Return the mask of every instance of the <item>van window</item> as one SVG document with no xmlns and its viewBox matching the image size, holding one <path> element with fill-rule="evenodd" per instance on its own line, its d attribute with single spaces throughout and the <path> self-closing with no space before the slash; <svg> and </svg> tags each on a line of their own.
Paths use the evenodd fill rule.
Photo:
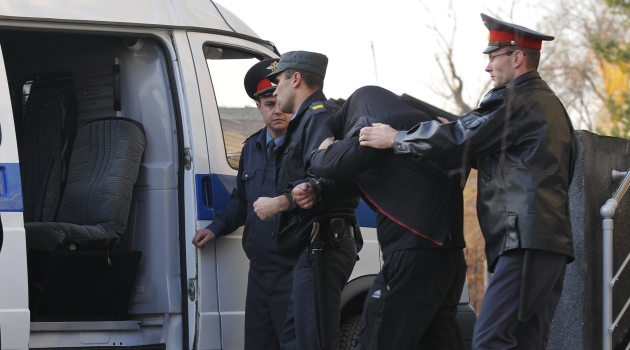
<svg viewBox="0 0 630 350">
<path fill-rule="evenodd" d="M 261 60 L 250 53 L 227 48 L 211 46 L 205 46 L 204 51 L 212 82 L 221 122 L 226 152 L 226 156 L 231 167 L 237 169 L 243 141 L 255 132 L 264 127 L 264 123 L 255 103 L 246 93 L 244 87 L 244 78 L 247 71 L 256 63 Z"/>
</svg>

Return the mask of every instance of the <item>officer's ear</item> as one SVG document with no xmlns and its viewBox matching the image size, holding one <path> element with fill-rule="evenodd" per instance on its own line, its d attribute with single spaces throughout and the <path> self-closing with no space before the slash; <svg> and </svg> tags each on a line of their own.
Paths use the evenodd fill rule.
<svg viewBox="0 0 630 350">
<path fill-rule="evenodd" d="M 296 71 L 297 72 L 294 72 L 291 78 L 291 83 L 294 87 L 298 87 L 301 84 L 302 80 L 302 76 L 300 72 Z"/>
<path fill-rule="evenodd" d="M 526 62 L 527 58 L 525 53 L 524 52 L 520 50 L 516 50 L 512 55 L 513 57 L 513 61 L 515 66 L 519 66 L 521 65 L 526 66 Z"/>
</svg>

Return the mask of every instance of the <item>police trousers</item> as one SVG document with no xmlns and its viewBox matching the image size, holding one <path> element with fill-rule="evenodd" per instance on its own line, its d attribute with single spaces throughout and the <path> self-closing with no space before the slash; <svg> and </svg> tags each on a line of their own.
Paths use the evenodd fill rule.
<svg viewBox="0 0 630 350">
<path fill-rule="evenodd" d="M 313 257 L 308 246 L 298 259 L 293 271 L 293 289 L 286 322 L 282 334 L 281 349 L 288 350 L 301 350 L 338 349 L 340 326 L 341 293 L 351 274 L 357 259 L 357 248 L 354 237 L 344 236 L 339 247 L 332 247 L 326 244 L 323 248 L 323 259 L 324 285 L 318 288 L 315 282 L 315 272 L 313 268 Z M 320 340 L 319 319 L 317 290 L 323 291 L 326 300 L 325 311 L 326 317 L 323 321 L 327 330 L 327 344 L 322 344 Z"/>
<path fill-rule="evenodd" d="M 550 327 L 552 319 L 559 302 L 562 290 L 567 261 L 566 255 L 540 250 L 516 250 L 506 252 L 499 258 L 493 275 L 490 280 L 479 316 L 475 326 L 473 338 L 473 349 L 485 349 L 492 350 L 499 349 L 542 350 L 547 348 Z"/>
</svg>

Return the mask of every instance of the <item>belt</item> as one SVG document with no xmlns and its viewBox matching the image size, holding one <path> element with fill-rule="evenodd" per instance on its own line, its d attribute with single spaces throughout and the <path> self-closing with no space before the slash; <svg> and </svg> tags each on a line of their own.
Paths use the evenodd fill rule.
<svg viewBox="0 0 630 350">
<path fill-rule="evenodd" d="M 341 238 L 347 237 L 354 238 L 354 226 L 351 225 L 347 223 L 346 224 L 343 229 L 343 237 Z M 339 239 L 339 234 L 337 233 L 331 238 L 338 239 Z M 322 233 L 321 232 L 317 232 L 318 235 Z M 311 238 L 313 237 L 312 235 Z"/>
<path fill-rule="evenodd" d="M 337 248 L 341 245 L 343 238 L 349 237 L 355 240 L 355 232 L 353 225 L 349 224 L 346 222 L 343 227 L 343 231 L 337 230 L 336 229 L 337 233 L 332 233 L 327 226 L 323 228 L 322 227 L 322 231 L 317 230 L 315 236 L 311 235 L 310 239 L 307 245 L 307 251 L 320 242 L 327 242 L 326 245 L 330 244 L 330 247 Z M 342 235 L 342 237 L 338 236 Z"/>
<path fill-rule="evenodd" d="M 331 233 L 329 221 L 319 222 L 317 224 L 322 226 L 318 228 L 315 236 L 313 236 L 313 231 L 311 234 L 310 242 L 314 242 L 315 240 L 320 239 L 324 234 L 326 237 L 326 239 L 339 240 L 346 237 L 355 238 L 354 226 L 346 221 L 344 219 L 343 226 L 343 233 L 338 232 L 342 230 L 337 230 L 336 229 L 337 233 Z M 340 234 L 343 237 L 339 237 Z"/>
</svg>

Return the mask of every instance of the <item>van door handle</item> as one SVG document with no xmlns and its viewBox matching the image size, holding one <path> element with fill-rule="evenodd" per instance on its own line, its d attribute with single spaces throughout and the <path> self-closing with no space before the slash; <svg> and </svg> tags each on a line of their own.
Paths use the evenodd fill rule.
<svg viewBox="0 0 630 350">
<path fill-rule="evenodd" d="M 211 176 L 208 174 L 195 174 L 195 180 L 197 213 L 197 220 L 209 220 L 213 219 L 213 204 L 212 185 Z"/>
</svg>

